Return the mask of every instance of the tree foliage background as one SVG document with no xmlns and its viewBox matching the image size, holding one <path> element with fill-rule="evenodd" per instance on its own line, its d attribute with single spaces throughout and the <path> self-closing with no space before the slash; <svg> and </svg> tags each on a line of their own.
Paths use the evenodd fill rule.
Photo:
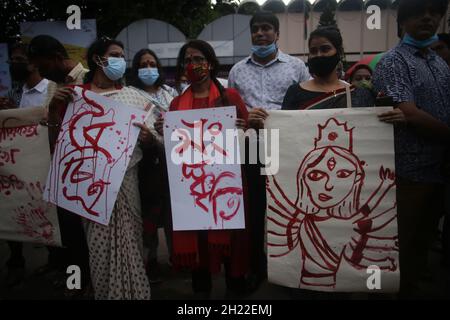
<svg viewBox="0 0 450 320">
<path fill-rule="evenodd" d="M 195 38 L 206 25 L 220 16 L 233 13 L 238 4 L 238 0 L 227 1 L 219 0 L 213 6 L 210 0 L 59 0 L 55 1 L 45 0 L 0 0 L 0 30 L 4 30 L 0 35 L 0 42 L 14 42 L 20 35 L 20 23 L 26 21 L 67 20 L 68 16 L 66 12 L 67 7 L 74 4 L 81 7 L 81 19 L 96 19 L 98 34 L 114 37 L 124 28 L 133 22 L 141 19 L 150 18 L 161 20 L 169 23 L 175 26 L 189 38 Z"/>
<path fill-rule="evenodd" d="M 336 3 L 337 2 L 332 1 L 328 1 L 325 6 L 319 20 L 319 26 L 322 27 L 332 26 L 337 28 L 337 23 L 335 19 L 335 13 L 337 8 Z"/>
</svg>

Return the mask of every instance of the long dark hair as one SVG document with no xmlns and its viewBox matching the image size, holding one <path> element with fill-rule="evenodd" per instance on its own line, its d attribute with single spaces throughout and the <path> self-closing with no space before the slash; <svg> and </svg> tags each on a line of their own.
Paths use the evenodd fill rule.
<svg viewBox="0 0 450 320">
<path fill-rule="evenodd" d="M 155 58 L 159 76 L 158 80 L 154 84 L 155 87 L 158 88 L 164 85 L 165 81 L 163 70 L 162 66 L 159 59 L 155 53 L 155 52 L 149 49 L 142 49 L 136 53 L 133 59 L 132 64 L 131 85 L 141 89 L 145 89 L 145 84 L 139 79 L 138 75 L 138 71 L 140 68 L 140 61 L 143 55 L 149 54 Z"/>
<path fill-rule="evenodd" d="M 229 101 L 225 92 L 225 89 L 217 79 L 217 75 L 219 71 L 220 65 L 214 50 L 211 45 L 207 42 L 202 40 L 191 40 L 182 46 L 179 52 L 177 60 L 176 73 L 177 73 L 176 78 L 179 79 L 184 75 L 184 60 L 186 52 L 188 48 L 199 50 L 205 57 L 210 66 L 210 72 L 209 70 L 210 77 L 213 82 L 217 87 L 219 91 L 222 105 L 228 105 Z"/>
<path fill-rule="evenodd" d="M 88 49 L 87 54 L 87 62 L 89 70 L 84 79 L 84 83 L 88 83 L 92 82 L 93 78 L 94 78 L 95 72 L 99 67 L 94 60 L 94 56 L 97 55 L 101 57 L 107 52 L 108 48 L 112 45 L 116 45 L 124 49 L 124 46 L 122 42 L 112 39 L 105 37 L 103 37 L 96 40 L 92 43 Z"/>
</svg>

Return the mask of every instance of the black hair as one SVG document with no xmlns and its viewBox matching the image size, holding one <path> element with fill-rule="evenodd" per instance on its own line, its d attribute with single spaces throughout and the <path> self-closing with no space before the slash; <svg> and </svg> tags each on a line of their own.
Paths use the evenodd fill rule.
<svg viewBox="0 0 450 320">
<path fill-rule="evenodd" d="M 276 32 L 279 32 L 279 21 L 276 15 L 270 12 L 266 11 L 262 11 L 255 13 L 252 17 L 250 21 L 250 30 L 254 23 L 268 23 L 273 26 Z"/>
<path fill-rule="evenodd" d="M 226 96 L 224 87 L 221 84 L 217 79 L 217 76 L 219 71 L 220 65 L 214 50 L 212 46 L 208 42 L 201 40 L 191 40 L 182 46 L 179 52 L 177 60 L 176 73 L 177 73 L 176 78 L 179 79 L 184 75 L 184 60 L 187 48 L 192 48 L 200 51 L 205 57 L 210 66 L 210 72 L 209 70 L 210 77 L 219 90 L 222 105 L 228 105 L 228 99 Z"/>
<path fill-rule="evenodd" d="M 53 57 L 59 55 L 63 57 L 61 58 L 67 59 L 69 58 L 68 54 L 66 50 L 62 44 L 56 39 L 50 36 L 46 35 L 38 35 L 31 40 L 28 47 L 28 55 L 30 59 L 44 57 Z"/>
<path fill-rule="evenodd" d="M 368 65 L 364 64 L 358 64 L 353 70 L 351 74 L 350 73 L 349 81 L 352 82 L 353 80 L 353 78 L 357 71 L 358 71 L 362 69 L 368 70 L 371 75 L 373 75 L 373 70 Z"/>
<path fill-rule="evenodd" d="M 327 26 L 325 27 L 320 27 L 315 30 L 311 33 L 309 37 L 308 46 L 310 46 L 313 38 L 323 37 L 330 41 L 336 49 L 341 58 L 342 59 L 343 59 L 345 54 L 344 51 L 343 44 L 343 40 L 340 31 L 335 27 L 331 26 Z"/>
<path fill-rule="evenodd" d="M 441 41 L 445 43 L 450 50 L 450 34 L 440 33 L 442 34 L 438 34 L 439 41 Z"/>
<path fill-rule="evenodd" d="M 18 51 L 19 51 L 25 55 L 27 56 L 28 54 L 28 46 L 26 43 L 18 42 L 10 46 L 9 52 L 9 56 L 11 56 L 13 52 Z"/>
<path fill-rule="evenodd" d="M 131 84 L 137 88 L 144 89 L 145 86 L 143 82 L 139 79 L 138 75 L 138 71 L 140 67 L 140 61 L 143 55 L 149 54 L 155 58 L 158 71 L 159 77 L 154 85 L 158 88 L 165 84 L 165 80 L 161 63 L 155 52 L 149 49 L 142 49 L 136 53 L 133 59 L 132 64 Z"/>
<path fill-rule="evenodd" d="M 410 17 L 417 16 L 426 11 L 427 6 L 430 4 L 434 12 L 437 12 L 444 16 L 448 6 L 450 0 L 400 0 L 397 13 L 397 21 L 400 25 L 404 22 Z"/>
<path fill-rule="evenodd" d="M 87 51 L 87 56 L 86 56 L 89 72 L 85 76 L 84 83 L 88 83 L 92 82 L 95 73 L 98 67 L 97 63 L 94 60 L 94 56 L 97 55 L 101 57 L 107 52 L 108 48 L 112 45 L 116 45 L 124 49 L 124 46 L 122 42 L 112 39 L 106 37 L 102 37 L 94 41 L 90 46 Z"/>
</svg>

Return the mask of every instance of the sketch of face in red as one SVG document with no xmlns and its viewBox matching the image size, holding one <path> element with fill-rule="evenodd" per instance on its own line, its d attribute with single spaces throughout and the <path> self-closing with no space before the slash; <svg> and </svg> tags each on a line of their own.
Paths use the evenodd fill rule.
<svg viewBox="0 0 450 320">
<path fill-rule="evenodd" d="M 362 268 L 376 264 L 381 270 L 397 271 L 397 233 L 388 235 L 382 230 L 396 218 L 396 202 L 384 207 L 379 205 L 389 191 L 395 192 L 395 176 L 394 172 L 381 166 L 379 170 L 380 183 L 364 203 L 360 203 L 360 197 L 365 178 L 364 163 L 353 151 L 353 128 L 349 129 L 346 123 L 342 123 L 331 117 L 325 124 L 319 126 L 319 134 L 314 140 L 314 148 L 303 159 L 297 173 L 297 198 L 292 202 L 278 183 L 275 177 L 268 177 L 274 181 L 267 186 L 268 194 L 272 201 L 268 209 L 276 215 L 268 218 L 268 233 L 271 237 L 267 244 L 271 249 L 270 258 L 281 258 L 299 246 L 302 262 L 300 283 L 302 287 L 334 287 L 336 283 L 336 275 L 343 257 L 356 268 Z"/>
<path fill-rule="evenodd" d="M 345 128 L 339 128 L 338 124 L 331 118 L 324 126 L 319 128 L 319 136 L 315 142 L 315 149 L 313 150 L 304 157 L 297 174 L 297 185 L 298 195 L 296 204 L 306 211 L 307 214 L 316 214 L 325 209 L 328 216 L 339 218 L 348 218 L 356 214 L 359 208 L 359 197 L 365 174 L 359 159 L 352 151 L 352 129 Z"/>
<path fill-rule="evenodd" d="M 298 172 L 298 177 L 300 189 L 298 202 L 305 202 L 306 195 L 312 203 L 309 213 L 314 213 L 320 210 L 326 209 L 329 216 L 347 218 L 353 215 L 357 210 L 359 199 L 359 193 L 364 177 L 364 171 L 358 158 L 347 150 L 336 147 L 327 147 L 311 151 L 305 158 Z"/>
</svg>

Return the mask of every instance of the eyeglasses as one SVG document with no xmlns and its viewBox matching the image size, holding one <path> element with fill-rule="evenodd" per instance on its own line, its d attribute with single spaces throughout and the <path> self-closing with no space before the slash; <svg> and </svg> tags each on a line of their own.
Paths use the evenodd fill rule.
<svg viewBox="0 0 450 320">
<path fill-rule="evenodd" d="M 206 58 L 201 56 L 194 56 L 186 58 L 183 61 L 184 66 L 190 64 L 190 63 L 197 64 L 201 64 L 205 62 L 206 60 Z"/>
</svg>

